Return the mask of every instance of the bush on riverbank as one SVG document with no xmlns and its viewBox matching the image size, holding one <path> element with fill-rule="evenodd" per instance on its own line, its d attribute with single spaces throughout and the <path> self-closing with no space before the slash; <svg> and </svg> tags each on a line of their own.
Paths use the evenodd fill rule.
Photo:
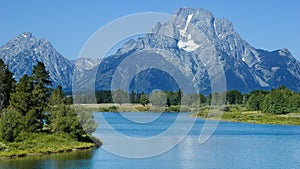
<svg viewBox="0 0 300 169">
<path fill-rule="evenodd" d="M 114 106 L 104 107 L 99 107 L 99 112 L 118 112 L 119 108 L 118 106 L 112 105 Z"/>
<path fill-rule="evenodd" d="M 76 141 L 66 133 L 55 134 L 39 133 L 32 133 L 22 132 L 15 140 L 14 142 L 0 143 L 0 147 L 5 147 L 5 149 L 2 148 L 2 151 L 0 151 L 0 156 L 4 157 L 15 156 L 13 155 L 18 156 L 33 153 L 40 153 L 45 154 L 62 152 L 67 151 L 71 151 L 72 149 L 76 149 L 89 148 L 94 146 L 94 144 L 93 143 L 83 142 L 78 142 Z"/>
<path fill-rule="evenodd" d="M 0 143 L 0 153 L 2 151 L 6 151 L 8 147 L 7 145 L 1 142 Z"/>
</svg>

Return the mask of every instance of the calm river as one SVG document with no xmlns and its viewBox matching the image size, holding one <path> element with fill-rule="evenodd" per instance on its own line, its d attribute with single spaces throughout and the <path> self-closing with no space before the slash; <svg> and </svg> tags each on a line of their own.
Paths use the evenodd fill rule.
<svg viewBox="0 0 300 169">
<path fill-rule="evenodd" d="M 218 127 L 208 141 L 203 144 L 199 144 L 198 139 L 201 129 L 205 121 L 197 118 L 194 126 L 183 141 L 170 150 L 160 155 L 149 158 L 138 159 L 126 158 L 114 155 L 104 150 L 110 143 L 104 142 L 103 148 L 59 154 L 50 155 L 35 157 L 29 157 L 10 160 L 0 160 L 0 169 L 12 168 L 21 169 L 47 168 L 76 169 L 74 168 L 99 169 L 122 168 L 122 169 L 145 168 L 151 168 L 155 169 L 162 168 L 170 168 L 174 169 L 179 168 L 187 169 L 210 168 L 300 168 L 300 126 L 270 125 L 265 125 L 225 122 L 220 122 Z M 95 118 L 99 119 L 102 114 L 115 130 L 125 135 L 132 137 L 149 137 L 157 135 L 165 131 L 171 126 L 178 115 L 177 113 L 165 113 L 150 123 L 135 123 L 123 118 L 119 113 L 95 113 Z M 158 113 L 128 113 L 127 116 L 138 117 L 142 115 L 155 119 Z M 94 135 L 100 135 L 108 131 L 100 125 Z M 183 124 L 193 121 L 186 112 L 186 118 L 179 122 Z M 150 148 L 154 146 L 161 146 L 159 145 L 149 145 Z"/>
</svg>

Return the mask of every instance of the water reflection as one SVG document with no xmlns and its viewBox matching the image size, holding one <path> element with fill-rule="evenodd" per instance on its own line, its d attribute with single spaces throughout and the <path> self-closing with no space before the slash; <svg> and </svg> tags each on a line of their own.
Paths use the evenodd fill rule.
<svg viewBox="0 0 300 169">
<path fill-rule="evenodd" d="M 60 153 L 47 155 L 37 156 L 28 156 L 23 158 L 7 159 L 2 159 L 0 164 L 0 168 L 3 169 L 23 169 L 46 168 L 61 169 L 65 169 L 70 167 L 73 168 L 80 168 L 83 166 L 91 166 L 92 160 L 91 162 L 92 155 L 95 150 L 90 149 L 92 150 L 80 150 L 72 152 Z"/>
</svg>

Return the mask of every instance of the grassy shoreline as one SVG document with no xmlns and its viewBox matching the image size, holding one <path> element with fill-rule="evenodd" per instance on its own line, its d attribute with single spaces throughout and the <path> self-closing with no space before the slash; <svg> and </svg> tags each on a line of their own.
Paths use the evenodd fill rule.
<svg viewBox="0 0 300 169">
<path fill-rule="evenodd" d="M 261 113 L 260 111 L 238 111 L 224 112 L 221 117 L 222 118 L 218 118 L 214 113 L 210 113 L 208 118 L 208 111 L 203 111 L 193 115 L 194 117 L 206 119 L 211 120 L 219 120 L 229 122 L 240 122 L 256 124 L 266 124 L 287 125 L 300 125 L 300 114 L 298 113 L 292 113 L 284 115 L 278 115 Z"/>
<path fill-rule="evenodd" d="M 292 125 L 300 125 L 300 113 L 293 113 L 282 115 L 278 115 L 262 113 L 259 111 L 248 111 L 243 107 L 232 105 L 229 112 L 223 112 L 221 119 L 222 121 L 233 122 L 241 122 L 257 124 L 271 124 Z M 91 111 L 98 112 L 145 112 L 149 111 L 154 112 L 176 112 L 180 111 L 180 106 L 172 106 L 168 108 L 164 107 L 152 107 L 149 105 L 144 106 L 140 104 L 121 104 L 123 105 L 115 104 L 84 104 L 80 105 L 83 106 Z M 202 107 L 199 112 L 192 115 L 194 117 L 212 120 L 218 120 L 219 118 L 213 112 L 208 115 L 208 107 Z M 195 112 L 195 108 L 192 107 L 182 106 L 181 109 L 182 112 Z"/>
<path fill-rule="evenodd" d="M 84 150 L 94 148 L 98 146 L 94 143 L 86 142 L 79 142 L 74 140 L 68 136 L 63 134 L 54 134 L 38 133 L 37 133 L 29 135 L 26 139 L 21 139 L 11 143 L 3 142 L 0 141 L 0 149 L 2 149 L 2 151 L 0 151 L 0 159 L 7 159 L 23 157 L 30 156 L 34 156 L 47 155 L 57 153 L 72 152 L 70 151 Z"/>
</svg>

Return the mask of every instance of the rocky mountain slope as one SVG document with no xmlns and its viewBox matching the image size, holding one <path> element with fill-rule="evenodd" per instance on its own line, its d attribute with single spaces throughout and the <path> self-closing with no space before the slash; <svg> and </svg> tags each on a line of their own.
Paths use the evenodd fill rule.
<svg viewBox="0 0 300 169">
<path fill-rule="evenodd" d="M 284 85 L 293 90 L 300 91 L 300 63 L 291 54 L 287 49 L 281 49 L 271 52 L 255 48 L 242 39 L 238 33 L 234 31 L 233 25 L 229 20 L 216 18 L 208 11 L 201 9 L 181 8 L 175 12 L 173 17 L 167 23 L 158 23 L 153 29 L 153 34 L 148 34 L 143 38 L 129 41 L 115 54 L 105 59 L 101 64 L 98 71 L 98 80 L 96 84 L 98 88 L 109 88 L 110 80 L 114 71 L 123 60 L 135 53 L 143 51 L 149 51 L 149 49 L 160 49 L 169 53 L 163 56 L 173 64 L 177 64 L 177 67 L 187 74 L 191 74 L 195 77 L 195 81 L 202 93 L 210 93 L 210 80 L 216 76 L 212 72 L 217 72 L 218 66 L 215 64 L 214 59 L 219 59 L 219 63 L 222 63 L 226 77 L 227 89 L 236 89 L 244 92 L 248 92 L 255 89 L 267 89 L 276 88 L 280 85 Z M 154 77 L 161 77 L 156 74 L 151 74 L 151 81 L 156 82 L 161 80 Z M 150 91 L 146 84 L 144 89 L 142 83 L 140 83 L 139 90 Z"/>
<path fill-rule="evenodd" d="M 39 60 L 45 64 L 46 68 L 50 73 L 51 80 L 54 86 L 60 85 L 64 87 L 64 89 L 71 89 L 72 75 L 74 67 L 69 60 L 64 57 L 54 49 L 50 43 L 44 39 L 38 39 L 34 37 L 30 32 L 26 32 L 12 39 L 7 43 L 0 48 L 0 56 L 4 61 L 5 63 L 9 65 L 9 69 L 13 72 L 16 80 L 20 79 L 24 74 L 30 75 L 32 71 L 34 64 L 35 66 Z"/>
<path fill-rule="evenodd" d="M 99 59 L 83 58 L 73 61 L 67 59 L 57 52 L 49 42 L 43 39 L 37 39 L 30 33 L 24 33 L 11 40 L 0 48 L 0 56 L 14 73 L 16 79 L 18 79 L 24 74 L 30 74 L 32 67 L 38 61 L 43 61 L 50 73 L 51 79 L 55 85 L 62 85 L 66 90 L 72 87 L 73 72 L 76 67 L 76 73 L 74 77 L 76 85 L 86 86 L 92 89 L 95 84 L 96 89 L 101 90 L 110 90 L 113 77 L 115 72 L 121 65 L 124 61 L 134 55 L 146 56 L 150 58 L 157 54 L 161 55 L 165 60 L 173 65 L 187 76 L 193 77 L 193 81 L 199 88 L 202 93 L 208 94 L 211 90 L 211 84 L 213 80 L 218 78 L 220 67 L 224 68 L 226 80 L 226 89 L 236 89 L 244 92 L 248 92 L 255 89 L 267 89 L 276 88 L 280 85 L 284 85 L 290 89 L 296 91 L 300 91 L 300 62 L 294 58 L 290 52 L 286 49 L 281 49 L 274 51 L 268 51 L 254 48 L 244 40 L 240 36 L 234 29 L 233 25 L 229 20 L 215 18 L 209 11 L 202 9 L 180 8 L 174 14 L 168 22 L 155 24 L 151 32 L 143 37 L 127 41 L 114 55 L 104 58 L 98 67 Z M 178 90 L 178 85 L 169 73 L 156 69 L 148 69 L 137 74 L 130 83 L 130 90 L 150 92 L 154 89 L 168 90 Z M 96 75 L 96 83 L 91 82 L 90 76 Z M 138 67 L 127 65 L 134 69 L 138 69 Z M 215 65 L 217 60 L 219 65 Z"/>
</svg>

